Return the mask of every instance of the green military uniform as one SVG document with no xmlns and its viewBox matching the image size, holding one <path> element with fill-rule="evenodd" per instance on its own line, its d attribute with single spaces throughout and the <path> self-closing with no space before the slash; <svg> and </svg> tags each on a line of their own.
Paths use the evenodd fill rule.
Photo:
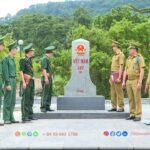
<svg viewBox="0 0 150 150">
<path fill-rule="evenodd" d="M 10 55 L 9 55 L 3 59 L 2 63 L 2 67 L 4 82 L 5 87 L 4 96 L 3 114 L 3 117 L 4 121 L 9 121 L 13 122 L 15 121 L 13 113 L 14 111 L 16 100 L 16 65 L 14 57 L 13 57 Z M 11 43 L 8 47 L 10 51 L 12 49 L 14 48 L 17 48 L 16 42 Z M 11 86 L 11 90 L 6 89 L 7 86 Z"/>
<path fill-rule="evenodd" d="M 22 71 L 24 75 L 30 76 L 29 77 L 28 82 L 26 79 L 26 85 L 27 83 L 26 89 L 23 89 L 22 101 L 21 103 L 22 119 L 23 121 L 29 119 L 33 119 L 33 111 L 34 95 L 34 90 L 35 88 L 33 76 L 34 76 L 32 60 L 32 58 L 25 57 L 25 58 L 20 60 L 20 71 Z M 34 45 L 30 44 L 24 48 L 25 53 L 27 51 L 35 50 L 31 47 Z"/>
<path fill-rule="evenodd" d="M 1 112 L 2 98 L 2 87 L 3 83 L 2 76 L 2 58 L 0 58 L 0 119 L 1 117 Z M 0 40 L 0 45 L 4 45 L 3 39 L 5 38 L 3 37 L 1 37 Z"/>
<path fill-rule="evenodd" d="M 140 68 L 144 68 L 145 66 L 145 64 L 144 59 L 141 54 L 139 54 L 135 56 L 130 56 L 127 60 L 125 69 L 126 71 L 127 77 L 128 79 L 126 83 L 127 91 L 129 100 L 130 112 L 130 117 L 135 117 L 140 118 L 142 113 L 141 96 L 141 90 L 137 89 L 137 85 L 139 81 L 140 75 Z M 129 49 L 135 48 L 135 46 L 130 46 Z"/>
<path fill-rule="evenodd" d="M 45 69 L 48 76 L 49 83 L 47 85 L 45 82 L 45 78 L 46 77 L 42 76 L 41 81 L 43 90 L 42 92 L 41 107 L 41 111 L 50 111 L 51 100 L 52 94 L 52 71 L 50 61 L 47 55 L 45 55 L 42 59 L 41 66 L 42 72 L 44 68 Z M 48 52 L 52 53 L 52 52 L 55 48 L 54 46 L 50 46 L 46 48 L 45 49 L 46 53 L 50 53 Z"/>
<path fill-rule="evenodd" d="M 3 82 L 2 77 L 2 59 L 0 57 L 0 118 L 1 116 L 1 112 L 2 98 L 2 86 Z"/>
<path fill-rule="evenodd" d="M 120 83 L 112 81 L 114 80 L 113 77 L 114 79 L 114 74 L 118 74 L 119 76 L 119 68 L 121 64 L 123 66 L 124 65 L 125 57 L 123 53 L 124 52 L 122 52 L 118 49 L 117 53 L 114 53 L 116 54 L 112 57 L 111 70 L 111 75 L 110 79 L 111 91 L 111 98 L 112 110 L 116 110 L 118 106 L 120 110 L 123 110 L 124 108 L 124 104 L 123 99 L 124 101 L 124 96 L 122 88 L 122 84 L 123 83 L 119 82 Z M 118 46 L 119 44 L 120 43 L 116 42 L 111 45 L 113 46 Z"/>
<path fill-rule="evenodd" d="M 149 72 L 146 84 L 148 86 L 149 94 L 149 98 L 150 96 L 150 70 L 149 68 Z"/>
</svg>

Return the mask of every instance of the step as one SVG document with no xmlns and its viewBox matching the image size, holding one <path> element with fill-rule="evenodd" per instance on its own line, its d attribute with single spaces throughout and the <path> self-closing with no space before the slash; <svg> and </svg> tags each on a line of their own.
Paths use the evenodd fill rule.
<svg viewBox="0 0 150 150">
<path fill-rule="evenodd" d="M 46 113 L 36 113 L 33 115 L 39 119 L 123 119 L 127 117 L 128 117 L 129 114 L 126 112 L 109 112 L 106 110 L 59 110 L 55 111 Z"/>
</svg>

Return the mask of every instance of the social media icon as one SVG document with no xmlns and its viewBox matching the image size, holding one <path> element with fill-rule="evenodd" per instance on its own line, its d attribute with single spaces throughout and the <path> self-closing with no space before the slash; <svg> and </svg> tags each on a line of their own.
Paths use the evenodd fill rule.
<svg viewBox="0 0 150 150">
<path fill-rule="evenodd" d="M 28 137 L 29 136 L 32 136 L 32 132 L 28 131 L 30 132 L 27 132 Z"/>
<path fill-rule="evenodd" d="M 127 131 L 123 131 L 122 134 L 124 136 L 128 136 L 128 132 Z"/>
<path fill-rule="evenodd" d="M 115 136 L 115 132 L 113 131 L 111 131 L 110 134 L 110 136 Z"/>
<path fill-rule="evenodd" d="M 16 137 L 20 136 L 20 132 L 18 131 L 16 131 L 15 134 L 15 136 L 18 136 Z"/>
<path fill-rule="evenodd" d="M 103 134 L 105 136 L 109 136 L 109 132 L 108 131 L 104 131 Z"/>
<path fill-rule="evenodd" d="M 26 132 L 23 131 L 21 134 L 22 136 L 26 136 Z"/>
<path fill-rule="evenodd" d="M 33 136 L 38 136 L 40 134 L 36 131 L 34 131 L 33 134 Z"/>
<path fill-rule="evenodd" d="M 121 136 L 122 135 L 121 131 L 117 131 L 116 134 L 117 136 Z"/>
</svg>

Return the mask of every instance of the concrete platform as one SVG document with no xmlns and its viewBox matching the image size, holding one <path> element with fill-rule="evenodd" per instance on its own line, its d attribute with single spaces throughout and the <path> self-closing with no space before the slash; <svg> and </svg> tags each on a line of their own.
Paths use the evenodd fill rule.
<svg viewBox="0 0 150 150">
<path fill-rule="evenodd" d="M 2 126 L 0 126 L 0 149 L 19 149 L 17 150 L 25 149 L 29 150 L 34 149 L 46 149 L 51 150 L 60 149 L 65 150 L 63 149 L 72 150 L 70 149 L 87 150 L 91 149 L 98 150 L 104 150 L 109 149 L 120 150 L 129 149 L 133 150 L 146 149 L 150 149 L 150 126 L 143 124 L 143 120 L 150 120 L 150 100 L 143 99 L 142 102 L 143 113 L 141 122 L 128 121 L 124 119 L 113 119 L 115 118 L 107 119 L 47 119 L 40 119 L 26 123 L 21 123 L 21 110 L 20 104 L 21 100 L 17 98 L 17 103 L 15 109 L 14 115 L 16 120 L 20 121 L 20 124 L 13 124 Z M 40 113 L 40 98 L 35 100 L 34 109 L 34 113 Z M 53 97 L 52 104 L 51 108 L 56 110 L 57 107 L 56 102 L 56 97 Z M 129 106 L 128 101 L 125 100 L 125 112 L 129 112 Z M 111 108 L 111 102 L 106 100 L 106 106 L 105 104 L 107 110 Z M 21 134 L 16 136 L 16 132 Z M 37 132 L 36 136 L 32 133 Z M 45 116 L 49 115 L 49 113 L 46 113 Z M 109 134 L 103 134 L 107 132 Z M 121 131 L 122 135 L 119 134 Z M 56 113 L 56 111 L 51 113 Z M 125 132 L 126 134 L 122 134 Z"/>
<path fill-rule="evenodd" d="M 67 111 L 61 110 L 63 111 L 57 111 L 46 113 L 35 113 L 35 117 L 39 118 L 40 119 L 121 119 L 126 118 L 129 114 L 125 112 L 109 112 L 105 110 L 98 110 L 100 111 L 92 110 L 94 111 L 88 110 L 82 110 L 78 111 L 66 110 Z"/>
<path fill-rule="evenodd" d="M 103 96 L 86 97 L 73 97 L 59 96 L 57 99 L 57 110 L 105 110 L 105 97 Z"/>
</svg>

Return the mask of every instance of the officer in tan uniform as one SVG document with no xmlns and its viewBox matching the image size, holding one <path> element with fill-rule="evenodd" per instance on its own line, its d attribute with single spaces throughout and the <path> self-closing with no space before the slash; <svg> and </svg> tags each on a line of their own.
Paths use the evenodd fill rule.
<svg viewBox="0 0 150 150">
<path fill-rule="evenodd" d="M 112 59 L 111 68 L 111 74 L 109 82 L 111 87 L 111 100 L 112 108 L 108 111 L 112 111 L 123 112 L 124 110 L 124 104 L 123 100 L 124 98 L 122 87 L 122 79 L 123 69 L 125 58 L 125 57 L 123 53 L 120 49 L 120 44 L 117 42 L 115 40 L 112 44 L 113 52 L 114 50 L 114 55 Z"/>
<path fill-rule="evenodd" d="M 128 49 L 129 49 L 130 56 L 129 56 L 127 60 L 125 69 L 124 73 L 123 82 L 123 88 L 126 85 L 129 101 L 130 112 L 130 116 L 126 119 L 129 120 L 140 121 L 141 119 L 142 112 L 141 97 L 141 93 L 142 81 L 144 76 L 144 72 L 145 64 L 144 59 L 141 54 L 138 53 L 138 49 L 139 51 L 137 44 L 133 43 L 135 44 L 131 44 Z M 126 81 L 127 78 L 127 83 Z"/>
<path fill-rule="evenodd" d="M 150 70 L 149 68 L 149 72 L 146 84 L 145 92 L 148 92 L 149 94 L 149 99 L 150 97 Z"/>
</svg>

